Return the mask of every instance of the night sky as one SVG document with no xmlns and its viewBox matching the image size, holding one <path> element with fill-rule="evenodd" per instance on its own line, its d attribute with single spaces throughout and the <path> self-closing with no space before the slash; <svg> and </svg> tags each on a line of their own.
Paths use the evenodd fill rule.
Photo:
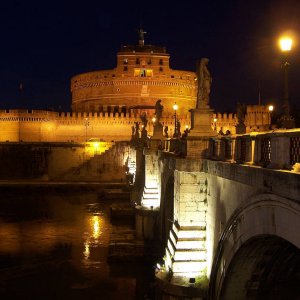
<svg viewBox="0 0 300 300">
<path fill-rule="evenodd" d="M 211 98 L 211 106 L 217 111 L 234 111 L 238 101 L 250 104 L 258 103 L 259 85 L 261 90 L 261 99 L 263 104 L 278 103 L 282 93 L 280 61 L 280 52 L 277 46 L 277 39 L 280 33 L 290 29 L 296 36 L 300 34 L 300 1 L 277 0 L 245 1 L 153 1 L 123 1 L 122 5 L 114 1 L 84 1 L 80 4 L 76 1 L 28 1 L 1 1 L 0 8 L 1 57 L 0 62 L 0 108 L 26 108 L 41 109 L 52 108 L 56 110 L 70 111 L 71 95 L 69 90 L 70 78 L 75 75 L 89 71 L 111 69 L 116 66 L 116 55 L 121 45 L 138 43 L 137 29 L 141 26 L 146 31 L 145 44 L 150 44 L 167 47 L 168 52 L 171 56 L 171 68 L 195 71 L 197 58 L 206 57 L 210 59 L 209 68 L 213 78 Z M 290 96 L 292 106 L 299 107 L 300 99 L 300 46 L 296 45 L 290 56 Z M 23 86 L 23 91 L 18 90 L 21 82 Z"/>
</svg>

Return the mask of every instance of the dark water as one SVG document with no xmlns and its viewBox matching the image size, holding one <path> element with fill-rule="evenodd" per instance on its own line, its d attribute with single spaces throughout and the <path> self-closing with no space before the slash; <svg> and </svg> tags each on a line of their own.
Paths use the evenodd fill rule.
<svg viewBox="0 0 300 300">
<path fill-rule="evenodd" d="M 109 264 L 107 260 L 109 239 L 112 226 L 109 217 L 109 203 L 99 199 L 96 193 L 84 193 L 64 194 L 50 193 L 2 195 L 0 201 L 0 299 L 152 299 L 151 292 L 152 271 L 151 265 L 140 263 L 121 263 Z M 132 224 L 125 222 L 120 226 L 131 228 Z"/>
</svg>

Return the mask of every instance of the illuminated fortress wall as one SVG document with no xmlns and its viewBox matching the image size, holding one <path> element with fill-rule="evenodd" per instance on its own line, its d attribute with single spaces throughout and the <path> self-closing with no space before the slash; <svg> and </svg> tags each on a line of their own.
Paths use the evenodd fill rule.
<svg viewBox="0 0 300 300">
<path fill-rule="evenodd" d="M 120 113 L 102 113 L 84 112 L 62 113 L 38 110 L 0 110 L 0 122 L 1 126 L 0 141 L 15 141 L 64 142 L 83 142 L 90 138 L 99 138 L 105 141 L 130 141 L 132 134 L 132 128 L 135 124 L 135 122 L 139 122 L 141 126 L 140 114 Z M 261 131 L 268 129 L 270 122 L 270 114 L 265 106 L 247 106 L 247 113 L 245 121 L 247 128 L 247 133 L 254 130 Z M 218 133 L 221 129 L 225 134 L 228 129 L 233 135 L 235 132 L 235 127 L 238 122 L 236 116 L 232 114 L 219 114 L 212 114 L 211 125 Z M 172 113 L 162 118 L 161 121 L 164 126 L 168 126 L 169 138 L 174 132 L 174 117 Z M 181 115 L 179 119 L 181 123 L 181 132 L 191 126 L 189 115 Z M 151 119 L 154 115 L 145 110 L 149 121 L 147 128 L 148 134 L 152 136 L 153 126 Z M 216 123 L 213 119 L 217 119 Z"/>
<path fill-rule="evenodd" d="M 84 113 L 80 112 L 76 113 L 63 113 L 35 110 L 2 110 L 0 113 L 0 120 L 1 128 L 0 141 L 5 141 L 16 142 L 21 141 L 58 142 L 83 142 L 91 138 L 99 138 L 105 141 L 130 141 L 132 134 L 132 128 L 135 124 L 135 122 L 139 122 L 141 128 L 141 123 L 140 116 L 127 113 Z M 161 119 L 162 124 L 169 127 L 169 136 L 174 132 L 174 119 L 172 115 Z M 182 121 L 182 131 L 187 127 L 190 128 L 190 121 L 186 116 Z M 152 134 L 153 130 L 153 125 L 150 119 L 147 128 L 148 134 Z"/>
</svg>

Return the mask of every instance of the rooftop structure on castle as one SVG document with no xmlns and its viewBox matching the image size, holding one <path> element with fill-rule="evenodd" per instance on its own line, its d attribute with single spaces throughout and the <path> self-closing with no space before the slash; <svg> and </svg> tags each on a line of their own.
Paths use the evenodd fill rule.
<svg viewBox="0 0 300 300">
<path fill-rule="evenodd" d="M 167 52 L 165 47 L 162 47 L 144 44 L 144 36 L 145 32 L 141 29 L 139 32 L 139 41 L 138 45 L 126 45 L 122 46 L 117 54 L 117 67 L 111 70 L 103 70 L 79 74 L 71 78 L 72 110 L 76 112 L 127 112 L 133 109 L 152 107 L 158 99 L 161 99 L 164 106 L 164 115 L 173 114 L 172 107 L 176 101 L 179 107 L 178 112 L 179 115 L 186 115 L 190 109 L 195 107 L 197 95 L 197 81 L 195 72 L 179 70 L 174 70 L 170 68 L 170 56 Z"/>
</svg>

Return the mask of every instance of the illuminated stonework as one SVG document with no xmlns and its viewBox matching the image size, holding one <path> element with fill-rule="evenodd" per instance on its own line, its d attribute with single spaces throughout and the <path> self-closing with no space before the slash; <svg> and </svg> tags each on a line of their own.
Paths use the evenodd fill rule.
<svg viewBox="0 0 300 300">
<path fill-rule="evenodd" d="M 139 109 L 134 107 L 150 107 L 154 105 L 157 99 L 161 99 L 164 106 L 164 115 L 173 115 L 173 109 L 172 107 L 175 102 L 179 105 L 178 115 L 186 115 L 190 109 L 195 107 L 196 103 L 197 88 L 196 73 L 187 71 L 177 70 L 170 69 L 170 56 L 164 47 L 160 47 L 149 45 L 145 45 L 141 44 L 134 46 L 122 46 L 117 55 L 117 65 L 115 69 L 102 71 L 97 71 L 76 75 L 71 80 L 72 104 L 72 110 L 82 112 L 127 112 L 132 109 L 137 110 Z"/>
</svg>

